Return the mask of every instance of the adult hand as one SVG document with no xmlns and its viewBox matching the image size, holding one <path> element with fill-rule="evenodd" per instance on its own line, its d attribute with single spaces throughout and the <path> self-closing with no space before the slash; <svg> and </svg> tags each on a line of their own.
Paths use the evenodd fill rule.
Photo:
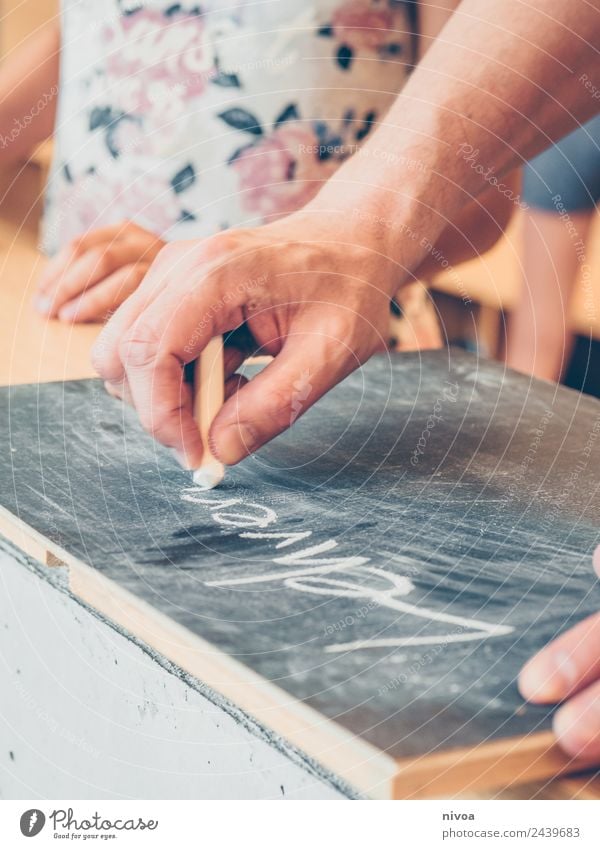
<svg viewBox="0 0 600 849">
<path fill-rule="evenodd" d="M 519 680 L 520 691 L 527 700 L 538 703 L 552 703 L 565 702 L 554 715 L 554 730 L 560 745 L 571 756 L 594 760 L 600 759 L 600 612 L 584 620 L 552 642 L 527 663 L 521 672 Z M 600 547 L 594 552 L 594 568 L 600 578 Z"/>
<path fill-rule="evenodd" d="M 103 319 L 112 312 L 138 287 L 153 261 L 165 243 L 154 234 L 127 220 L 117 225 L 91 231 L 68 244 L 49 262 L 40 278 L 34 304 L 37 310 L 50 317 L 57 317 L 64 321 L 83 322 Z"/>
<path fill-rule="evenodd" d="M 144 428 L 164 444 L 174 449 L 183 465 L 195 469 L 201 461 L 203 448 L 192 414 L 190 389 L 183 381 L 183 366 L 197 357 L 212 337 L 234 331 L 225 358 L 227 400 L 212 424 L 210 439 L 212 452 L 225 464 L 234 464 L 291 425 L 317 399 L 386 344 L 390 299 L 403 275 L 377 248 L 378 228 L 373 228 L 373 242 L 366 236 L 359 245 L 351 235 L 347 216 L 323 216 L 305 210 L 263 227 L 228 231 L 204 240 L 172 243 L 163 248 L 138 290 L 123 304 L 105 327 L 93 350 L 93 362 L 110 390 L 133 402 Z M 249 353 L 273 354 L 274 360 L 249 383 L 234 373 Z"/>
</svg>

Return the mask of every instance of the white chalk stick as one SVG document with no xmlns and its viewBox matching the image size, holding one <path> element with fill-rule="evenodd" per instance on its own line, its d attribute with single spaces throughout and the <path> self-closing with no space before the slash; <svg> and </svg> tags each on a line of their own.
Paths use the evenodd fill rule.
<svg viewBox="0 0 600 849">
<path fill-rule="evenodd" d="M 223 404 L 224 398 L 224 370 L 222 337 L 218 336 L 212 339 L 197 359 L 195 367 L 193 392 L 194 396 L 193 407 L 194 419 L 198 425 L 204 449 L 202 464 L 193 472 L 193 482 L 204 489 L 210 489 L 218 485 L 224 477 L 224 466 L 210 451 L 208 436 L 212 422 Z"/>
</svg>

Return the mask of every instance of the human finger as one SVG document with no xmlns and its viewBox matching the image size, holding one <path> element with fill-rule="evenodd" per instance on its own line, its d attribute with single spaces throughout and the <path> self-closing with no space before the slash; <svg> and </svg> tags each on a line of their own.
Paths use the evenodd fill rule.
<svg viewBox="0 0 600 849">
<path fill-rule="evenodd" d="M 524 666 L 519 677 L 519 689 L 524 698 L 532 702 L 555 703 L 564 700 L 600 677 L 600 613 L 591 616 L 576 625 L 545 647 Z"/>
<path fill-rule="evenodd" d="M 85 322 L 104 319 L 116 309 L 139 285 L 150 265 L 139 263 L 130 263 L 118 269 L 95 285 L 87 289 L 61 306 L 57 315 L 62 321 Z"/>
</svg>

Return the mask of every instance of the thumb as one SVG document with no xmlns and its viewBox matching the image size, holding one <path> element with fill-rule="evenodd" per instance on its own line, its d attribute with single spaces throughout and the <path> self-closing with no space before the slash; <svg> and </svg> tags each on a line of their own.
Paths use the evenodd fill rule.
<svg viewBox="0 0 600 849">
<path fill-rule="evenodd" d="M 330 389 L 361 364 L 350 348 L 338 339 L 327 339 L 320 335 L 303 332 L 297 335 L 289 335 L 281 351 L 267 367 L 229 398 L 215 418 L 210 433 L 211 449 L 224 464 L 233 465 L 288 428 Z"/>
</svg>

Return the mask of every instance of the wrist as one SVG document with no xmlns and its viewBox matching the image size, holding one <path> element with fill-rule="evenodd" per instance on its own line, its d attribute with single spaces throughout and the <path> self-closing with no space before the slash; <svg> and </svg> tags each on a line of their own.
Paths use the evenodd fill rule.
<svg viewBox="0 0 600 849">
<path fill-rule="evenodd" d="M 426 257 L 453 215 L 457 213 L 465 202 L 464 193 L 444 177 L 443 161 L 449 150 L 431 134 L 426 144 L 418 145 L 416 139 L 399 129 L 397 140 L 393 147 L 383 137 L 385 133 L 377 134 L 373 141 L 347 161 L 325 185 L 309 205 L 310 211 L 340 222 L 349 241 L 375 251 L 384 259 L 396 267 L 394 292 L 402 275 L 408 279 Z"/>
</svg>

